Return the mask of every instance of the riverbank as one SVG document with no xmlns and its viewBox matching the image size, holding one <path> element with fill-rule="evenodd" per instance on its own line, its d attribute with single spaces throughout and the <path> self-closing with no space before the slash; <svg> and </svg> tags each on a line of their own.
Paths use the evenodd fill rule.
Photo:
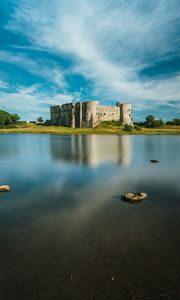
<svg viewBox="0 0 180 300">
<path fill-rule="evenodd" d="M 105 127 L 103 126 L 99 126 L 95 128 L 71 128 L 59 126 L 50 126 L 31 124 L 22 124 L 24 125 L 19 124 L 14 128 L 8 128 L 0 129 L 0 134 L 13 133 L 27 133 L 40 134 L 38 133 L 47 134 L 67 134 L 65 135 L 72 134 L 107 134 L 128 135 L 126 134 L 135 135 L 161 135 L 165 134 L 174 135 L 180 134 L 180 126 L 172 125 L 165 125 L 161 127 L 155 128 L 141 128 L 141 131 L 133 129 L 131 132 L 124 130 L 123 126 L 109 126 Z"/>
</svg>

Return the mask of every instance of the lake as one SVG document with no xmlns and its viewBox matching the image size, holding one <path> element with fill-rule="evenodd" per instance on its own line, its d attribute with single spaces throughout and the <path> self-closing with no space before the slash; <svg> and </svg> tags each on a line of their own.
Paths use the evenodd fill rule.
<svg viewBox="0 0 180 300">
<path fill-rule="evenodd" d="M 13 192 L 0 195 L 0 299 L 4 300 L 61 299 L 80 300 L 127 299 L 180 299 L 180 179 L 180 136 L 125 136 L 79 135 L 75 136 L 51 135 L 10 134 L 0 136 L 0 184 L 9 184 Z M 136 205 L 121 201 L 121 194 L 127 192 L 148 192 L 149 199 Z M 150 159 L 156 159 L 160 163 L 151 163 Z"/>
</svg>

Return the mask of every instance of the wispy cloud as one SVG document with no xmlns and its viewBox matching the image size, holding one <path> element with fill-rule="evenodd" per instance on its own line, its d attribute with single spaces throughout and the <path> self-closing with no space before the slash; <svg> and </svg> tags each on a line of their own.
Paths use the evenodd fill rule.
<svg viewBox="0 0 180 300">
<path fill-rule="evenodd" d="M 98 1 L 94 0 L 90 1 L 86 0 L 70 0 L 66 1 L 60 0 L 54 0 L 50 1 L 45 0 L 35 1 L 19 0 L 13 15 L 6 26 L 7 29 L 23 34 L 31 43 L 33 47 L 37 47 L 46 51 L 68 56 L 73 63 L 72 68 L 67 71 L 73 74 L 80 74 L 94 83 L 93 88 L 92 95 L 102 98 L 120 98 L 136 103 L 140 106 L 145 100 L 150 100 L 156 103 L 166 102 L 180 99 L 180 76 L 176 73 L 171 76 L 157 79 L 139 77 L 139 71 L 147 67 L 155 64 L 159 61 L 170 60 L 180 55 L 179 50 L 179 37 L 180 23 L 178 20 L 180 16 L 180 11 L 177 9 L 179 0 L 152 0 L 148 2 L 143 0 L 126 1 L 120 0 Z M 50 78 L 51 82 L 59 82 L 59 85 L 65 84 L 63 71 L 58 68 L 50 70 L 42 67 L 41 70 L 44 71 L 44 75 Z M 41 73 L 37 65 L 26 57 L 22 56 L 13 58 L 15 64 L 21 61 L 26 68 L 30 65 L 31 70 L 37 74 Z"/>
<path fill-rule="evenodd" d="M 9 87 L 8 83 L 2 80 L 0 80 L 0 89 L 7 89 Z"/>
<path fill-rule="evenodd" d="M 0 53 L 0 61 L 15 65 L 19 67 L 24 69 L 30 73 L 46 79 L 46 80 L 60 88 L 67 88 L 67 84 L 64 78 L 64 75 L 60 67 L 56 62 L 48 60 L 38 59 L 33 59 L 29 57 L 23 53 L 15 53 L 8 51 L 1 50 Z"/>
<path fill-rule="evenodd" d="M 14 91 L 12 92 L 4 91 L 0 90 L 0 108 L 13 113 L 16 112 L 23 118 L 28 119 L 33 119 L 39 116 L 43 116 L 44 118 L 49 119 L 49 106 L 66 103 L 67 102 L 72 102 L 73 96 L 64 94 L 57 93 L 52 96 L 48 96 L 47 94 L 40 92 L 40 85 L 31 85 L 33 86 L 26 87 L 22 86 L 18 86 L 14 87 Z"/>
</svg>

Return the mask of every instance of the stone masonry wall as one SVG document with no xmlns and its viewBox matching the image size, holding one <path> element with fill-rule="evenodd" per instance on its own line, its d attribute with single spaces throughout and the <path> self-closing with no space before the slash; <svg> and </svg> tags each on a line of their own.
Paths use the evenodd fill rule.
<svg viewBox="0 0 180 300">
<path fill-rule="evenodd" d="M 96 101 L 91 101 L 87 102 L 83 102 L 82 105 L 82 120 L 81 127 L 94 127 L 98 125 L 99 124 L 98 117 L 98 111 L 99 103 Z"/>
<path fill-rule="evenodd" d="M 122 104 L 120 107 L 121 111 L 120 112 L 120 121 L 124 123 L 125 124 L 133 125 L 132 118 L 131 105 L 129 104 Z"/>
<path fill-rule="evenodd" d="M 98 101 L 89 101 L 87 102 L 79 102 L 74 104 L 72 103 L 65 104 L 58 106 L 51 107 L 51 125 L 57 125 L 75 128 L 88 127 L 93 127 L 97 126 L 100 122 L 105 121 L 110 121 L 114 120 L 133 125 L 132 121 L 131 104 L 122 104 L 118 101 L 117 106 L 100 106 Z"/>
<path fill-rule="evenodd" d="M 106 106 L 99 106 L 98 111 L 98 119 L 99 123 L 103 121 L 112 121 L 112 120 L 116 121 L 120 121 L 120 107 Z"/>
<path fill-rule="evenodd" d="M 66 104 L 63 104 L 61 107 L 61 125 L 62 125 L 66 127 L 73 127 L 74 119 L 74 104 L 70 103 Z"/>
<path fill-rule="evenodd" d="M 61 125 L 61 106 L 57 105 L 59 106 L 54 106 L 50 108 L 51 120 L 51 124 L 54 125 Z"/>
</svg>

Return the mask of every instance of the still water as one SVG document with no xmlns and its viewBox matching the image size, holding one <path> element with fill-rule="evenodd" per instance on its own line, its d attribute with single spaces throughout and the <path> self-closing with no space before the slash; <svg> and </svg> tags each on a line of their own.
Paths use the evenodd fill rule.
<svg viewBox="0 0 180 300">
<path fill-rule="evenodd" d="M 86 136 L 30 135 L 0 135 L 0 184 L 9 184 L 12 189 L 11 193 L 0 195 L 0 299 L 4 300 L 15 299 L 54 299 L 75 299 L 79 300 L 110 299 L 180 299 L 180 182 L 180 138 L 176 136 Z M 123 192 L 140 192 L 148 192 L 149 199 L 137 205 L 122 202 L 120 196 Z M 157 164 L 150 163 L 151 159 L 160 160 Z"/>
</svg>

